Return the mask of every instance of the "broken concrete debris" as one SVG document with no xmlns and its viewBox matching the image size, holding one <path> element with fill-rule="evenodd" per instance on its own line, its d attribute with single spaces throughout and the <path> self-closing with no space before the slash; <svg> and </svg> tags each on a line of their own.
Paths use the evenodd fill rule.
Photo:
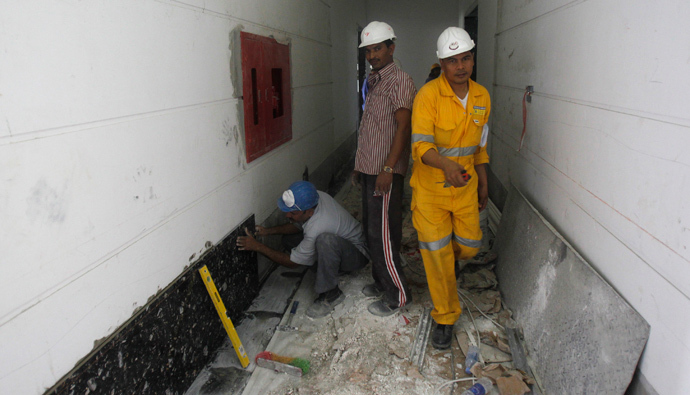
<svg viewBox="0 0 690 395">
<path fill-rule="evenodd" d="M 420 323 L 433 307 L 429 296 L 424 265 L 419 252 L 416 234 L 408 215 L 404 221 L 402 253 L 407 264 L 404 268 L 415 301 L 400 313 L 387 317 L 377 317 L 369 314 L 366 308 L 370 300 L 361 293 L 363 286 L 371 282 L 370 267 L 345 277 L 339 286 L 347 297 L 329 316 L 319 320 L 310 320 L 305 317 L 302 309 L 298 309 L 291 324 L 299 329 L 293 332 L 276 331 L 269 343 L 262 348 L 283 355 L 306 358 L 311 362 L 311 372 L 299 378 L 258 368 L 246 382 L 243 394 L 303 394 L 360 395 L 375 393 L 384 394 L 434 394 L 435 389 L 451 380 L 453 368 L 457 378 L 472 379 L 463 371 L 469 338 L 459 321 L 455 327 L 455 335 L 464 335 L 452 342 L 450 350 L 437 351 L 430 346 L 416 346 L 423 349 L 420 365 L 415 364 L 410 355 Z M 504 308 L 490 260 L 483 257 L 487 264 L 469 264 L 458 271 L 463 311 L 461 318 L 479 345 L 482 358 L 475 368 L 490 368 L 497 362 L 504 368 L 506 380 L 521 376 L 508 373 L 514 369 L 506 335 L 502 328 L 511 318 L 511 313 Z M 298 289 L 280 299 L 283 322 L 287 322 L 289 300 L 300 300 L 300 306 L 308 306 L 314 299 L 311 284 L 314 274 L 308 271 Z M 456 384 L 456 394 L 471 386 L 472 380 Z M 278 293 L 262 290 L 265 301 L 279 302 L 272 297 Z M 353 197 L 351 207 L 359 207 L 359 191 L 353 190 Z M 279 276 L 274 283 L 272 279 L 267 280 L 267 284 L 279 286 L 287 277 Z M 499 374 L 494 379 L 493 395 L 499 392 L 497 379 L 503 377 Z M 491 256 L 485 249 L 482 257 Z M 425 333 L 429 331 L 430 325 L 425 327 Z"/>
<path fill-rule="evenodd" d="M 491 379 L 496 385 L 501 395 L 522 395 L 531 391 L 527 384 L 535 384 L 534 380 L 520 370 L 514 369 L 508 369 L 500 364 L 491 364 L 484 367 L 476 365 L 472 369 L 473 375 L 478 378 L 487 377 Z"/>
<path fill-rule="evenodd" d="M 489 268 L 483 268 L 475 272 L 462 272 L 459 277 L 459 286 L 465 289 L 485 289 L 494 288 L 499 284 L 493 271 L 493 265 Z"/>
</svg>

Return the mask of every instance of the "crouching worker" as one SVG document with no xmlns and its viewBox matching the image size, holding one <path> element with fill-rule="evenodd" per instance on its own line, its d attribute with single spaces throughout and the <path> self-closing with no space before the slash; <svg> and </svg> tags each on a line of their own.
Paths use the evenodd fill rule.
<svg viewBox="0 0 690 395">
<path fill-rule="evenodd" d="M 317 190 L 311 182 L 299 181 L 292 184 L 278 199 L 278 206 L 284 213 L 291 223 L 269 228 L 256 226 L 256 236 L 277 235 L 288 235 L 303 236 L 297 246 L 291 249 L 290 253 L 275 250 L 258 241 L 246 230 L 247 236 L 238 237 L 237 244 L 239 250 L 256 251 L 277 263 L 290 268 L 295 268 L 301 265 L 308 266 L 316 265 L 316 277 L 314 289 L 319 295 L 315 301 L 306 311 L 306 315 L 311 318 L 320 318 L 329 314 L 333 308 L 344 300 L 344 296 L 338 285 L 338 275 L 359 270 L 369 263 L 369 254 L 366 246 L 361 224 L 354 218 L 328 194 Z"/>
</svg>

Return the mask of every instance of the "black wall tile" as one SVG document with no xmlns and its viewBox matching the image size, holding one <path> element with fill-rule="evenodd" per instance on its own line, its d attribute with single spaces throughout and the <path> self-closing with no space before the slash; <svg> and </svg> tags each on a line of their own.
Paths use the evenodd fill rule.
<svg viewBox="0 0 690 395">
<path fill-rule="evenodd" d="M 236 251 L 235 241 L 239 235 L 244 235 L 244 227 L 255 228 L 254 216 L 251 216 L 235 230 L 209 251 L 141 310 L 117 332 L 45 394 L 183 394 L 195 379 L 202 368 L 211 361 L 213 354 L 223 343 L 227 335 L 198 271 L 203 265 L 207 265 L 232 321 L 236 327 L 259 290 L 256 253 Z"/>
</svg>

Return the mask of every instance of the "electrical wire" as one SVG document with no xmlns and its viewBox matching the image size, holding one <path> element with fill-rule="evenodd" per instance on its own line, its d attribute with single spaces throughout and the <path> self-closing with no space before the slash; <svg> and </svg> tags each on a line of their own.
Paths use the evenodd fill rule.
<svg viewBox="0 0 690 395">
<path fill-rule="evenodd" d="M 458 295 L 465 303 L 467 307 L 469 314 L 468 314 L 471 319 L 472 323 L 475 328 L 475 330 L 477 333 L 477 340 L 476 338 L 477 345 L 476 345 L 478 350 L 480 347 L 481 340 L 481 336 L 477 325 L 472 314 L 471 313 L 471 308 L 470 310 L 469 305 L 467 302 L 468 297 L 462 295 L 462 294 L 458 288 Z M 476 304 L 475 307 L 476 309 Z"/>
<path fill-rule="evenodd" d="M 478 307 L 466 294 L 459 289 L 458 288 L 458 293 L 461 297 L 461 299 L 463 295 L 473 305 L 478 312 L 497 326 L 502 329 L 505 330 L 504 326 L 495 321 L 487 315 L 481 310 Z M 468 304 L 468 308 L 469 310 L 469 306 Z"/>
<path fill-rule="evenodd" d="M 441 389 L 442 389 L 447 386 L 459 382 L 469 381 L 473 381 L 473 385 L 477 378 L 473 377 L 465 377 L 467 378 L 462 378 L 448 381 L 440 385 L 434 390 L 434 394 L 439 394 Z"/>
<path fill-rule="evenodd" d="M 451 379 L 454 380 L 456 379 L 455 365 L 455 361 L 453 349 L 452 344 L 452 338 L 455 336 L 451 336 L 451 345 L 450 349 L 451 357 L 451 370 L 452 376 L 451 374 Z M 455 385 L 454 384 L 451 388 L 450 395 L 454 394 Z"/>
</svg>

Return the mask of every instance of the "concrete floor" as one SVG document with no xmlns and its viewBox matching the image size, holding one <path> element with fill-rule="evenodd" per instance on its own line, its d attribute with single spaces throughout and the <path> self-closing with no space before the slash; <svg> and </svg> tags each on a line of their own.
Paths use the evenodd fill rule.
<svg viewBox="0 0 690 395">
<path fill-rule="evenodd" d="M 346 295 L 345 301 L 336 307 L 332 314 L 322 319 L 313 320 L 305 316 L 305 312 L 316 296 L 312 289 L 314 273 L 308 270 L 292 271 L 281 267 L 272 273 L 248 313 L 248 317 L 236 328 L 252 363 L 243 370 L 229 341 L 216 354 L 215 359 L 198 377 L 186 394 L 251 394 L 433 394 L 440 385 L 453 378 L 467 377 L 463 369 L 465 358 L 462 349 L 467 347 L 467 334 L 462 325 L 471 326 L 469 319 L 459 321 L 454 328 L 459 341 L 453 341 L 451 350 L 439 351 L 428 345 L 422 371 L 410 363 L 410 349 L 414 341 L 418 323 L 425 307 L 432 307 L 425 278 L 423 265 L 417 247 L 416 233 L 408 216 L 405 220 L 402 255 L 406 262 L 405 271 L 414 299 L 414 304 L 389 317 L 375 317 L 367 311 L 367 305 L 375 300 L 364 296 L 360 289 L 372 282 L 370 264 L 358 273 L 341 277 L 340 287 Z M 311 363 L 311 372 L 300 378 L 278 373 L 256 366 L 253 361 L 255 355 L 265 349 L 281 355 L 306 359 Z M 359 190 L 347 186 L 335 197 L 356 217 L 360 216 Z M 276 327 L 287 320 L 288 306 L 293 299 L 299 301 L 299 307 L 292 323 L 299 330 L 294 332 L 276 331 Z M 501 331 L 483 317 L 477 316 L 476 321 L 482 331 Z M 471 385 L 470 381 L 457 384 L 456 394 Z M 481 266 L 468 265 L 462 273 L 476 272 Z M 450 387 L 446 387 L 442 393 L 450 393 Z M 489 346 L 482 345 L 482 353 Z M 499 314 L 491 314 L 498 320 Z"/>
</svg>

